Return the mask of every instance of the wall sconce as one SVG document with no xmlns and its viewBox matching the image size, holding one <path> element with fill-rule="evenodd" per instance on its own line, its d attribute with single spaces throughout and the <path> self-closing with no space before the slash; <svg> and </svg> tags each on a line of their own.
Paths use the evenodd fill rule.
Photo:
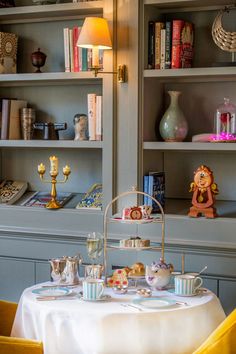
<svg viewBox="0 0 236 354">
<path fill-rule="evenodd" d="M 105 50 L 112 49 L 112 44 L 109 30 L 107 20 L 103 18 L 93 17 L 86 17 L 83 25 L 77 42 L 77 46 L 84 48 L 92 49 L 92 67 L 90 68 L 94 73 L 95 77 L 97 77 L 98 73 L 109 74 L 118 74 L 118 82 L 126 82 L 126 65 L 119 65 L 117 72 L 107 72 L 100 70 L 102 69 L 99 63 L 99 49 Z"/>
</svg>

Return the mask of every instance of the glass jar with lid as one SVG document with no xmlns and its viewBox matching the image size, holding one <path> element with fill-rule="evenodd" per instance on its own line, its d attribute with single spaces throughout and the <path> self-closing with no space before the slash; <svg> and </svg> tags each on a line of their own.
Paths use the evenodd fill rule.
<svg viewBox="0 0 236 354">
<path fill-rule="evenodd" d="M 230 102 L 230 100 L 228 97 L 224 97 L 224 102 L 217 107 L 215 117 L 215 128 L 216 140 L 222 141 L 235 140 L 236 138 L 236 124 L 235 120 L 236 112 L 236 106 Z"/>
</svg>

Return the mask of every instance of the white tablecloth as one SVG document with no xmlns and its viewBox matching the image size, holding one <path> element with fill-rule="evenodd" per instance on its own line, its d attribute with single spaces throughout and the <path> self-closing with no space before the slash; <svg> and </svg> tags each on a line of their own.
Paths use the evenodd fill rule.
<svg viewBox="0 0 236 354">
<path fill-rule="evenodd" d="M 16 337 L 29 338 L 44 341 L 44 354 L 191 354 L 225 318 L 225 314 L 217 297 L 209 291 L 194 297 L 178 297 L 166 291 L 157 291 L 154 295 L 163 296 L 186 302 L 191 306 L 184 306 L 176 305 L 167 309 L 159 310 L 146 309 L 141 312 L 134 308 L 121 306 L 121 304 L 130 303 L 136 295 L 131 294 L 121 295 L 114 295 L 111 289 L 106 289 L 104 293 L 112 295 L 112 299 L 106 302 L 86 302 L 80 299 L 70 300 L 61 300 L 42 302 L 36 300 L 36 295 L 31 292 L 34 287 L 25 290 L 21 297 L 11 335 Z"/>
</svg>

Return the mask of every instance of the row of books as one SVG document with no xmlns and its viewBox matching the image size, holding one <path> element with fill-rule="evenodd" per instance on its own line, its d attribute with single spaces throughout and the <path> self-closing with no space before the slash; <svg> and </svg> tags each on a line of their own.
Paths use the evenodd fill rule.
<svg viewBox="0 0 236 354">
<path fill-rule="evenodd" d="M 93 140 L 100 141 L 102 140 L 102 96 L 97 95 L 94 93 L 90 93 L 87 95 L 88 111 L 88 132 L 89 140 Z"/>
<path fill-rule="evenodd" d="M 81 29 L 81 26 L 74 26 L 72 29 L 67 27 L 63 29 L 64 46 L 65 68 L 65 72 L 72 72 L 89 71 L 92 66 L 92 49 L 81 48 L 77 46 L 77 43 Z M 99 52 L 99 64 L 102 69 L 103 63 L 103 52 L 101 49 Z"/>
<path fill-rule="evenodd" d="M 13 99 L 2 98 L 4 99 L 0 99 L 0 103 L 1 121 L 2 121 L 1 126 L 1 139 L 8 140 L 16 140 L 21 139 L 21 131 L 20 114 L 20 110 L 23 108 L 27 107 L 27 101 L 23 100 Z"/>
<path fill-rule="evenodd" d="M 24 194 L 27 190 L 28 186 L 27 182 L 23 181 L 3 180 L 0 184 L 0 203 L 4 204 L 11 205 L 17 202 Z M 102 209 L 102 184 L 96 183 L 90 187 L 88 191 L 84 194 L 79 202 L 76 206 L 76 209 Z M 47 192 L 36 191 L 38 192 L 28 192 L 29 196 L 25 197 L 24 198 L 20 205 L 23 206 L 44 208 L 51 199 L 51 195 Z M 74 193 L 66 192 L 57 192 L 57 200 L 62 208 L 74 195 Z"/>
<path fill-rule="evenodd" d="M 149 21 L 148 34 L 148 69 L 169 69 L 188 68 L 192 67 L 193 55 L 193 49 L 194 27 L 192 23 L 181 20 L 175 20 L 163 22 L 153 21 Z"/>
<path fill-rule="evenodd" d="M 158 201 L 164 209 L 165 203 L 165 173 L 163 172 L 149 172 L 148 175 L 144 175 L 143 182 L 143 189 L 144 193 L 146 193 L 150 195 Z M 152 213 L 156 213 L 160 211 L 160 209 L 156 202 L 147 196 L 144 196 L 144 200 L 143 201 L 144 205 L 147 205 L 152 206 Z"/>
</svg>

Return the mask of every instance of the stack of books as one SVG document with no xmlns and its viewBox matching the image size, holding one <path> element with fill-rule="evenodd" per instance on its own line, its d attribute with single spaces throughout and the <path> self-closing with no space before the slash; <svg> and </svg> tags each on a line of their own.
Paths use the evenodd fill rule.
<svg viewBox="0 0 236 354">
<path fill-rule="evenodd" d="M 1 108 L 0 109 L 2 117 L 1 134 L 1 139 L 8 140 L 16 140 L 21 139 L 21 131 L 20 114 L 20 110 L 23 108 L 27 107 L 27 101 L 23 100 L 13 99 L 9 99 L 5 98 L 7 99 L 0 99 L 0 104 Z"/>
<path fill-rule="evenodd" d="M 161 22 L 149 21 L 148 34 L 148 69 L 169 69 L 188 68 L 192 67 L 193 55 L 193 48 L 194 28 L 192 23 L 181 20 L 175 20 L 171 21 Z"/>
<path fill-rule="evenodd" d="M 65 68 L 65 72 L 72 72 L 89 71 L 92 66 L 92 49 L 88 49 L 79 47 L 77 45 L 78 38 L 82 27 L 78 26 L 74 26 L 71 30 L 69 27 L 63 29 L 64 46 Z M 101 49 L 99 52 L 99 64 L 102 69 L 103 63 L 103 52 Z"/>
</svg>

